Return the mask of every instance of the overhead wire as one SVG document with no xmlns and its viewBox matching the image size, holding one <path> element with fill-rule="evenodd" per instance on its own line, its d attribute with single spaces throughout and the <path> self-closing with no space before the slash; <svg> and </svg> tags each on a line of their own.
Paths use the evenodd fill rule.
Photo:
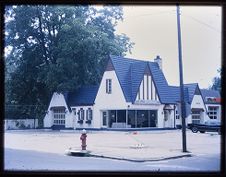
<svg viewBox="0 0 226 177">
<path fill-rule="evenodd" d="M 127 17 L 142 17 L 146 16 L 157 15 L 165 13 L 172 13 L 173 11 L 177 11 L 175 10 L 169 10 L 165 11 L 161 11 L 152 13 L 143 14 L 139 15 L 135 15 L 129 16 Z"/>
<path fill-rule="evenodd" d="M 179 14 L 186 17 L 187 17 L 202 25 L 203 25 L 219 33 L 221 33 L 221 31 L 206 23 L 190 15 L 187 15 L 183 13 Z M 151 13 L 143 14 L 139 15 L 129 16 L 128 17 L 136 18 L 137 17 L 143 17 L 147 16 L 156 15 L 167 13 L 172 13 L 177 11 L 175 10 L 164 10 L 166 11 L 162 11 Z"/>
<path fill-rule="evenodd" d="M 183 16 L 188 17 L 200 24 L 201 24 L 211 29 L 216 31 L 217 32 L 221 33 L 221 31 L 206 23 L 194 17 L 189 15 L 181 14 Z"/>
</svg>

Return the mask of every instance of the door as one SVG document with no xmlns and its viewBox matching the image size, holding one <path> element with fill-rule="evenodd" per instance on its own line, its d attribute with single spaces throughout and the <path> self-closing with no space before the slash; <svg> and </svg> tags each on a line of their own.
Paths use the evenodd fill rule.
<svg viewBox="0 0 226 177">
<path fill-rule="evenodd" d="M 102 127 L 107 127 L 107 111 L 103 111 L 102 114 Z"/>
<path fill-rule="evenodd" d="M 157 111 L 155 110 L 151 110 L 149 111 L 150 121 L 150 125 L 148 126 L 153 127 L 157 127 Z"/>
<path fill-rule="evenodd" d="M 169 111 L 168 110 L 164 110 L 164 127 L 170 127 L 170 118 Z"/>
</svg>

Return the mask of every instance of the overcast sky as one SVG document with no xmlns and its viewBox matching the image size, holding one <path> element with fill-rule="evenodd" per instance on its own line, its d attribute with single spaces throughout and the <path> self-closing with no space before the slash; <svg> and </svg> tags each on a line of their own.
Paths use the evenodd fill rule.
<svg viewBox="0 0 226 177">
<path fill-rule="evenodd" d="M 118 34 L 125 33 L 135 45 L 132 50 L 132 54 L 127 53 L 126 57 L 153 61 L 157 54 L 162 58 L 163 66 L 163 71 L 167 80 L 170 85 L 179 85 L 178 43 L 177 30 L 176 6 L 139 6 L 132 5 L 128 6 L 123 6 L 124 16 L 124 20 L 117 25 L 116 32 Z M 182 50 L 182 55 L 184 75 L 184 83 L 199 83 L 200 88 L 207 88 L 211 85 L 213 77 L 218 75 L 217 71 L 221 66 L 221 6 L 180 6 L 181 14 Z"/>
</svg>

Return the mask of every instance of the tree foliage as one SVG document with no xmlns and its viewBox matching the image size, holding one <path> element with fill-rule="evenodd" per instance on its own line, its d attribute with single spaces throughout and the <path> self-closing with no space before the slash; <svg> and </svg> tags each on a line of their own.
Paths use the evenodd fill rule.
<svg viewBox="0 0 226 177">
<path fill-rule="evenodd" d="M 216 90 L 220 92 L 221 93 L 221 69 L 219 69 L 218 72 L 220 75 L 220 76 L 217 76 L 213 78 L 213 82 L 211 87 L 209 87 L 213 90 Z"/>
<path fill-rule="evenodd" d="M 5 84 L 6 92 L 6 99 L 7 104 L 23 104 L 32 105 L 37 104 L 44 105 L 48 105 L 50 99 L 53 92 L 71 91 L 76 89 L 85 84 L 95 84 L 99 83 L 104 70 L 105 65 L 109 55 L 123 55 L 132 48 L 133 43 L 131 43 L 126 35 L 115 35 L 115 27 L 119 21 L 123 19 L 122 7 L 118 6 L 105 6 L 102 8 L 95 8 L 94 6 L 82 5 L 67 6 L 53 5 L 20 5 L 18 6 L 9 6 L 5 7 L 5 48 L 11 47 L 11 53 L 6 57 L 5 64 L 5 70 L 7 77 Z"/>
</svg>

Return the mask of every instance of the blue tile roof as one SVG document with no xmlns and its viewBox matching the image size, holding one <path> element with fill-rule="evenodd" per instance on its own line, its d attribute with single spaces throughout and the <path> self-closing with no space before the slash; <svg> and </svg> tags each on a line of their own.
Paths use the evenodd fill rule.
<svg viewBox="0 0 226 177">
<path fill-rule="evenodd" d="M 189 99 L 188 102 L 191 103 L 196 89 L 198 87 L 198 83 L 193 83 L 189 84 L 184 84 L 184 86 L 188 88 Z"/>
<path fill-rule="evenodd" d="M 168 84 L 163 73 L 159 68 L 158 64 L 154 62 L 145 61 L 134 59 L 115 56 L 110 55 L 110 59 L 112 60 L 112 64 L 114 65 L 115 71 L 118 78 L 124 94 L 125 98 L 127 102 L 134 102 L 136 98 L 136 97 L 140 84 L 142 81 L 146 67 L 149 67 L 155 85 L 157 89 L 156 88 L 160 101 L 163 103 L 174 103 L 170 96 L 170 92 L 168 88 Z"/>
<path fill-rule="evenodd" d="M 146 61 L 116 56 L 111 55 L 110 58 L 115 69 L 116 74 L 117 76 L 124 95 L 127 102 L 131 102 L 133 103 L 135 101 L 138 90 L 143 78 L 146 67 L 149 67 L 151 74 L 154 83 L 161 103 L 169 104 L 173 104 L 179 102 L 180 100 L 180 87 L 174 86 L 169 86 L 167 81 L 163 73 L 159 68 L 158 64 L 155 62 Z M 199 85 L 196 83 L 192 84 L 184 84 L 185 103 L 186 102 L 190 104 L 193 98 L 197 86 Z"/>
<path fill-rule="evenodd" d="M 160 100 L 162 104 L 163 103 L 174 103 L 174 102 L 171 98 L 170 91 L 168 85 L 168 84 L 162 71 L 161 69 L 160 71 L 158 64 L 154 62 L 149 62 L 149 66 L 153 80 L 154 83 Z"/>
<path fill-rule="evenodd" d="M 140 60 L 138 60 L 126 58 L 115 56 L 110 56 L 110 58 L 115 69 L 116 74 L 117 76 L 124 95 L 127 102 L 131 102 L 133 95 L 134 97 L 134 92 L 136 92 L 137 87 L 139 87 L 138 83 L 142 81 L 140 81 L 143 77 L 145 66 L 144 62 Z M 130 86 L 132 85 L 133 87 Z"/>
<path fill-rule="evenodd" d="M 93 85 L 91 86 L 83 86 L 77 90 L 73 92 L 65 92 L 64 95 L 66 101 L 69 107 L 70 106 L 80 106 L 89 105 L 93 105 L 96 97 L 99 86 Z"/>
<path fill-rule="evenodd" d="M 178 86 L 169 86 L 170 94 L 170 99 L 171 99 L 175 102 L 180 102 L 180 87 Z M 184 100 L 185 102 L 189 102 L 189 97 L 188 88 L 186 87 L 184 87 Z"/>
<path fill-rule="evenodd" d="M 220 94 L 219 91 L 214 90 L 202 89 L 201 88 L 201 93 L 204 98 L 207 97 L 211 97 L 220 98 Z"/>
<path fill-rule="evenodd" d="M 202 89 L 201 88 L 201 93 L 205 103 L 213 103 L 209 101 L 207 101 L 206 97 L 220 98 L 221 96 L 219 92 L 219 91 L 214 90 Z"/>
<path fill-rule="evenodd" d="M 145 68 L 149 68 L 158 95 L 161 103 L 166 104 L 174 104 L 180 102 L 180 87 L 176 86 L 169 86 L 165 77 L 163 73 L 159 68 L 158 64 L 156 62 L 152 62 L 134 59 L 121 57 L 117 56 L 112 56 L 111 54 L 110 59 L 114 67 L 115 71 L 121 87 L 124 95 L 127 102 L 134 102 L 145 72 Z M 93 105 L 98 91 L 99 86 L 84 86 L 76 91 L 72 92 L 67 92 L 63 93 L 66 101 L 68 105 L 68 107 L 72 106 L 87 105 Z M 190 104 L 193 98 L 195 91 L 199 84 L 195 83 L 196 84 L 184 84 L 184 96 L 186 104 Z M 185 107 L 188 108 L 188 105 Z"/>
</svg>

